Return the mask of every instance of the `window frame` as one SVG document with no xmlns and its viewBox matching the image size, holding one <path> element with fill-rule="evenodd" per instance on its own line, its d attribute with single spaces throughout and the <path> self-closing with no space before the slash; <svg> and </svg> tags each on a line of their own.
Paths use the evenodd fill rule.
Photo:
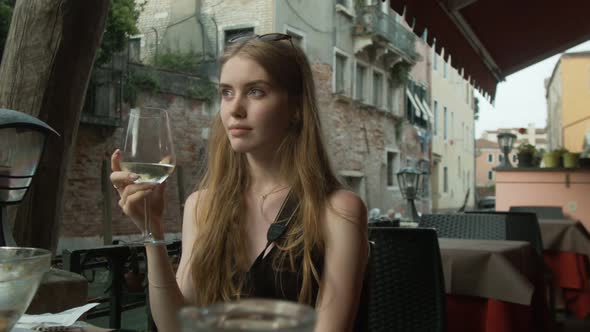
<svg viewBox="0 0 590 332">
<path fill-rule="evenodd" d="M 370 94 L 371 89 L 369 85 L 372 82 L 368 79 L 370 70 L 369 64 L 365 62 L 355 58 L 354 67 L 353 93 L 353 99 L 358 101 L 364 104 L 369 104 L 371 100 L 367 100 Z M 364 99 L 359 99 L 357 86 L 358 67 L 364 68 L 363 88 L 362 90 Z"/>
<path fill-rule="evenodd" d="M 352 95 L 350 89 L 350 85 L 347 86 L 346 82 L 350 80 L 347 79 L 351 76 L 350 62 L 351 56 L 342 50 L 334 46 L 333 51 L 333 59 L 332 88 L 332 93 L 349 97 L 353 96 Z M 337 56 L 343 56 L 346 60 L 344 66 L 343 80 L 342 84 L 343 88 L 343 92 L 341 93 L 335 89 L 337 88 L 336 84 L 336 74 L 337 76 L 336 68 L 336 64 Z"/>
<path fill-rule="evenodd" d="M 384 102 L 385 97 L 384 99 L 385 93 L 388 91 L 385 89 L 386 81 L 386 72 L 383 70 L 379 68 L 375 67 L 372 68 L 371 77 L 371 104 L 375 106 L 376 108 L 381 109 L 386 109 L 387 107 Z M 374 103 L 375 101 L 376 88 L 373 86 L 375 75 L 376 74 L 377 74 L 381 76 L 381 84 L 380 99 L 377 104 Z"/>
<path fill-rule="evenodd" d="M 301 42 L 299 46 L 303 51 L 307 51 L 307 46 L 306 44 L 307 40 L 306 36 L 306 32 L 305 32 L 287 24 L 285 24 L 284 27 L 284 33 L 291 36 L 291 37 L 300 38 Z"/>
<path fill-rule="evenodd" d="M 385 148 L 384 153 L 384 158 L 386 166 L 386 172 L 388 172 L 389 154 L 392 153 L 394 154 L 392 167 L 392 171 L 391 175 L 393 180 L 393 185 L 389 185 L 388 178 L 386 181 L 387 190 L 392 191 L 399 190 L 399 185 L 397 179 L 396 173 L 398 172 L 401 167 L 401 159 L 400 150 L 396 148 Z M 389 172 L 385 175 L 389 177 Z"/>
</svg>

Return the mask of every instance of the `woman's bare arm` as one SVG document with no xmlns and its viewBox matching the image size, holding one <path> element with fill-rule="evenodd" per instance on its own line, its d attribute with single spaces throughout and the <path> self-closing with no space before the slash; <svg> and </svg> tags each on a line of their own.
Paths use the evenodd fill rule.
<svg viewBox="0 0 590 332">
<path fill-rule="evenodd" d="M 329 208 L 327 210 L 324 224 L 325 240 L 326 245 L 324 266 L 317 306 L 318 319 L 315 330 L 319 332 L 333 332 L 352 331 L 358 307 L 362 285 L 368 257 L 367 216 L 367 210 L 361 199 L 352 192 L 341 190 L 331 195 L 330 200 L 333 209 Z"/>
<path fill-rule="evenodd" d="M 193 193 L 187 198 L 184 209 L 182 232 L 182 253 L 181 258 L 176 276 L 175 276 L 166 248 L 162 246 L 146 245 L 146 249 L 148 262 L 148 276 L 149 284 L 150 306 L 153 317 L 159 331 L 168 331 L 172 332 L 180 330 L 177 319 L 178 313 L 182 306 L 190 303 L 190 300 L 194 294 L 192 290 L 190 272 L 189 266 L 190 262 L 190 255 L 196 234 L 195 217 L 194 213 L 195 205 L 198 193 Z"/>
</svg>

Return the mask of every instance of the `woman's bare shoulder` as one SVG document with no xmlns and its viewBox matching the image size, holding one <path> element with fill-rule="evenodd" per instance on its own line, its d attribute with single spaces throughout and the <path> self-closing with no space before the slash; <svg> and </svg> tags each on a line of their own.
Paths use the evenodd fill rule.
<svg viewBox="0 0 590 332">
<path fill-rule="evenodd" d="M 367 215 L 367 209 L 365 204 L 361 198 L 355 193 L 351 191 L 343 189 L 339 189 L 331 193 L 328 197 L 327 214 L 328 216 L 337 217 L 336 219 L 341 219 L 343 218 L 350 221 L 364 222 Z M 328 220 L 332 220 L 335 218 L 328 218 Z"/>
</svg>

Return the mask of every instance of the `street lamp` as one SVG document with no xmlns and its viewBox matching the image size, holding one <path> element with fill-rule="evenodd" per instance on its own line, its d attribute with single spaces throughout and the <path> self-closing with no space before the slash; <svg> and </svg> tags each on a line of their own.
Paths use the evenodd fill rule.
<svg viewBox="0 0 590 332">
<path fill-rule="evenodd" d="M 511 133 L 499 133 L 497 136 L 498 142 L 500 149 L 504 155 L 504 157 L 500 166 L 501 167 L 511 168 L 513 167 L 510 162 L 509 157 L 509 153 L 511 152 L 514 143 L 516 139 L 516 135 Z"/>
<path fill-rule="evenodd" d="M 409 211 L 409 215 L 412 222 L 417 226 L 419 219 L 415 205 L 414 200 L 415 200 L 420 189 L 420 184 L 422 176 L 422 172 L 417 169 L 413 167 L 404 167 L 397 173 L 397 177 L 400 190 L 403 196 L 407 200 L 407 204 Z"/>
<path fill-rule="evenodd" d="M 59 135 L 54 129 L 38 119 L 27 114 L 11 110 L 0 108 L 0 234 L 0 246 L 15 246 L 5 209 L 6 205 L 16 204 L 22 201 L 29 187 L 34 176 L 44 148 L 46 135 L 51 134 Z"/>
</svg>

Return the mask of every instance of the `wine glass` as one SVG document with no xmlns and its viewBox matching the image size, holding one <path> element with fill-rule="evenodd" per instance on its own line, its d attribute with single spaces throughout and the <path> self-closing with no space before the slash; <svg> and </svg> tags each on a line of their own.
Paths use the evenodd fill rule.
<svg viewBox="0 0 590 332">
<path fill-rule="evenodd" d="M 164 109 L 152 107 L 131 108 L 130 112 L 127 129 L 123 139 L 121 154 L 122 158 L 121 165 L 122 170 L 136 174 L 140 177 L 133 182 L 137 184 L 149 183 L 160 184 L 164 182 L 174 170 L 176 161 L 171 134 L 168 112 Z M 149 207 L 150 195 L 144 197 L 145 212 L 143 242 L 147 243 L 162 244 L 166 241 L 154 238 L 151 230 L 150 211 Z"/>
</svg>

